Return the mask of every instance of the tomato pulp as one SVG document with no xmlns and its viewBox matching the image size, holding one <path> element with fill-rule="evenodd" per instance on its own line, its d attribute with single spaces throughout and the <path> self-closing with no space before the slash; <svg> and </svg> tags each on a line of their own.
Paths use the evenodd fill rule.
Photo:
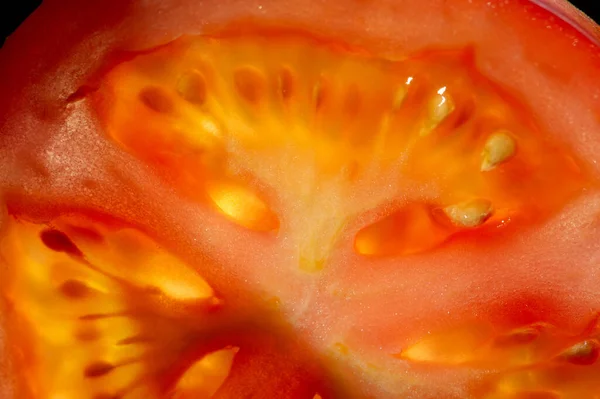
<svg viewBox="0 0 600 399">
<path fill-rule="evenodd" d="M 600 349 L 598 276 L 600 191 L 599 187 L 600 63 L 595 26 L 563 2 L 454 0 L 315 2 L 260 1 L 53 1 L 44 4 L 2 49 L 0 68 L 4 92 L 0 99 L 0 194 L 2 201 L 0 292 L 2 397 L 15 398 L 486 398 L 595 398 L 599 393 Z"/>
</svg>

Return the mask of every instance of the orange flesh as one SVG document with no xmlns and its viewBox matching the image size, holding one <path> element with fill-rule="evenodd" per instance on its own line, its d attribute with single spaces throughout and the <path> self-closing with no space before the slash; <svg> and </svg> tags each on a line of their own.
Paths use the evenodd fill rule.
<svg viewBox="0 0 600 399">
<path fill-rule="evenodd" d="M 74 224 L 67 221 L 56 221 L 51 228 L 14 220 L 2 244 L 2 253 L 13 268 L 8 276 L 3 276 L 2 291 L 19 319 L 12 332 L 27 335 L 30 346 L 21 349 L 24 377 L 34 397 L 63 398 L 81 398 L 83 392 L 93 398 L 105 395 L 126 395 L 130 397 L 156 396 L 160 391 L 160 377 L 165 375 L 165 367 L 173 367 L 183 359 L 182 353 L 190 350 L 189 340 L 204 328 L 213 303 L 214 293 L 202 278 L 135 230 L 102 228 L 102 224 L 83 224 L 77 220 Z M 184 376 L 175 390 L 180 397 L 214 389 L 215 381 L 189 383 Z M 197 360 L 209 363 L 205 370 L 210 376 L 210 363 L 222 364 L 225 370 L 230 367 L 232 357 L 217 351 L 211 359 L 210 354 Z M 46 238 L 48 231 L 67 238 L 54 245 Z M 82 254 L 68 251 L 63 243 L 71 243 L 70 248 L 81 248 Z M 192 317 L 199 322 L 193 329 L 189 324 Z M 160 362 L 148 362 L 154 357 L 161 358 Z M 169 267 L 169 276 L 165 275 L 163 267 Z M 191 373 L 199 374 L 192 366 Z"/>
<path fill-rule="evenodd" d="M 153 53 L 120 65 L 107 75 L 101 92 L 108 100 L 103 110 L 107 133 L 129 152 L 159 168 L 181 193 L 206 204 L 241 226 L 258 231 L 276 230 L 280 223 L 311 237 L 310 226 L 322 226 L 326 217 L 339 227 L 384 200 L 391 202 L 387 216 L 357 233 L 355 251 L 365 255 L 404 255 L 429 250 L 470 229 L 446 219 L 440 209 L 467 201 L 482 199 L 492 202 L 493 213 L 476 226 L 485 233 L 515 223 L 522 225 L 542 220 L 558 210 L 584 186 L 588 179 L 573 156 L 543 135 L 522 105 L 478 72 L 468 51 L 431 51 L 399 61 L 382 60 L 364 52 L 294 34 L 185 38 Z M 489 138 L 500 132 L 511 137 L 515 146 L 504 161 L 483 170 Z M 330 209 L 332 198 L 347 196 L 341 209 Z M 292 214 L 279 214 L 278 209 L 292 203 L 299 204 Z M 371 200 L 367 202 L 359 192 L 368 190 Z M 335 241 L 335 227 L 326 233 Z"/>
<path fill-rule="evenodd" d="M 119 64 L 105 76 L 94 100 L 108 136 L 129 153 L 152 166 L 180 194 L 246 230 L 275 237 L 285 230 L 300 254 L 300 272 L 318 276 L 349 225 L 360 224 L 352 243 L 353 252 L 362 257 L 420 257 L 458 241 L 491 244 L 552 217 L 584 189 L 594 184 L 583 165 L 569 150 L 537 128 L 536 123 L 518 101 L 479 73 L 468 49 L 430 51 L 397 60 L 383 60 L 367 52 L 301 34 L 269 32 L 252 35 L 186 38 Z M 248 333 L 248 315 L 236 313 L 190 265 L 185 264 L 134 228 L 76 217 L 54 221 L 50 227 L 13 218 L 1 248 L 9 267 L 1 276 L 0 287 L 16 321 L 9 332 L 31 345 L 16 354 L 31 397 L 80 398 L 82 392 L 92 399 L 173 397 L 178 398 L 238 397 L 225 381 L 247 384 L 250 377 L 230 370 L 261 367 L 266 363 L 244 353 L 245 333 L 260 341 L 260 334 Z M 479 321 L 428 334 L 388 358 L 421 367 L 464 367 L 491 372 L 469 387 L 474 398 L 580 398 L 596 385 L 600 333 L 593 319 L 584 331 L 563 331 L 547 324 L 485 325 Z M 301 397 L 328 398 L 320 382 L 324 377 L 293 352 L 306 387 Z M 253 317 L 265 323 L 260 332 L 286 335 L 259 309 Z M 72 351 L 70 359 L 57 366 L 55 360 Z M 348 348 L 341 342 L 337 354 L 348 355 Z M 509 139 L 490 140 L 499 132 Z"/>
</svg>

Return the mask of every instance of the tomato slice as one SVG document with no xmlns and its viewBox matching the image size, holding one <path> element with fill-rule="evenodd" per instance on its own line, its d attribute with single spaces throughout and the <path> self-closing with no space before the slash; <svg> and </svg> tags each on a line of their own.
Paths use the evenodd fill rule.
<svg viewBox="0 0 600 399">
<path fill-rule="evenodd" d="M 1 394 L 9 398 L 352 398 L 594 398 L 599 387 L 600 356 L 599 302 L 596 288 L 598 241 L 599 64 L 596 27 L 562 3 L 514 0 L 492 3 L 477 0 L 348 2 L 272 1 L 107 1 L 52 1 L 42 6 L 3 49 L 0 73 L 5 91 L 0 100 L 0 193 L 3 203 L 0 249 Z"/>
</svg>

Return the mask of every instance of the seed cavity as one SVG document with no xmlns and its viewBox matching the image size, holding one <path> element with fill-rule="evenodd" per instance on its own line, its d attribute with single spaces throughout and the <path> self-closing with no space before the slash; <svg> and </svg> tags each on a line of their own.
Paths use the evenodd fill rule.
<svg viewBox="0 0 600 399">
<path fill-rule="evenodd" d="M 84 376 L 87 378 L 99 378 L 105 376 L 110 373 L 115 369 L 115 366 L 110 363 L 101 361 L 90 364 L 84 370 Z"/>
<path fill-rule="evenodd" d="M 207 184 L 207 191 L 210 197 L 219 210 L 229 219 L 244 227 L 257 231 L 271 231 L 279 228 L 279 221 L 277 216 L 269 207 L 258 195 L 248 188 L 231 181 L 218 180 L 220 181 L 212 181 Z"/>
<path fill-rule="evenodd" d="M 90 296 L 94 291 L 84 283 L 78 280 L 66 280 L 60 287 L 60 292 L 66 297 L 72 299 L 83 299 Z"/>
<path fill-rule="evenodd" d="M 572 364 L 585 366 L 594 364 L 598 359 L 600 352 L 600 345 L 598 341 L 594 340 L 587 340 L 576 344 L 564 351 L 560 356 L 561 359 Z"/>
<path fill-rule="evenodd" d="M 515 141 L 508 132 L 500 131 L 489 136 L 484 146 L 484 149 L 482 153 L 483 161 L 482 159 L 481 170 L 483 172 L 492 170 L 500 164 L 510 159 L 515 153 L 516 149 L 516 145 Z"/>
<path fill-rule="evenodd" d="M 471 228 L 481 226 L 492 215 L 493 211 L 492 203 L 488 200 L 484 199 L 476 199 L 448 206 L 443 209 L 444 212 L 453 224 L 459 227 L 466 228 Z"/>
<path fill-rule="evenodd" d="M 432 218 L 432 209 L 428 204 L 414 203 L 403 207 L 396 212 L 374 223 L 363 228 L 356 234 L 354 246 L 357 253 L 368 256 L 392 256 L 397 255 L 401 256 L 415 254 L 438 246 L 448 238 L 448 231 Z"/>
<path fill-rule="evenodd" d="M 148 86 L 141 90 L 139 94 L 139 98 L 142 103 L 148 108 L 155 112 L 164 114 L 168 114 L 173 112 L 175 108 L 174 104 L 168 93 L 162 88 L 158 86 Z"/>
<path fill-rule="evenodd" d="M 183 75 L 180 79 L 177 85 L 177 90 L 180 96 L 185 100 L 196 105 L 201 105 L 205 103 L 207 95 L 207 86 L 206 81 L 202 73 L 196 70 L 192 70 Z"/>
<path fill-rule="evenodd" d="M 193 364 L 184 373 L 177 383 L 175 390 L 182 397 L 211 398 L 223 384 L 230 372 L 235 357 L 239 350 L 237 347 L 229 347 L 213 352 L 205 356 Z M 176 393 L 175 397 L 180 397 Z"/>
<path fill-rule="evenodd" d="M 266 89 L 266 80 L 263 73 L 257 68 L 250 66 L 245 66 L 237 69 L 234 73 L 234 82 L 235 88 L 240 96 L 250 103 L 256 104 L 264 97 Z"/>
<path fill-rule="evenodd" d="M 414 344 L 406 348 L 394 356 L 404 360 L 425 363 L 455 365 L 468 363 L 476 360 L 489 341 L 493 334 L 493 329 L 490 325 L 478 323 L 469 323 L 462 326 L 449 329 L 445 331 L 433 332 Z"/>
<path fill-rule="evenodd" d="M 79 257 L 83 256 L 82 252 L 66 234 L 61 231 L 54 229 L 48 229 L 41 232 L 40 236 L 41 240 L 45 246 L 54 251 L 59 252 L 65 253 L 72 256 Z"/>
</svg>

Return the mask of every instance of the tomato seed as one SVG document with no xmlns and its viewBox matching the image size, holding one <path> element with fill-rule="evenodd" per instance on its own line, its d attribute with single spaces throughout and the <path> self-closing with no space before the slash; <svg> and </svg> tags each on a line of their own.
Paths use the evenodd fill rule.
<svg viewBox="0 0 600 399">
<path fill-rule="evenodd" d="M 594 364 L 597 360 L 600 354 L 600 345 L 597 341 L 593 340 L 587 340 L 582 342 L 581 342 L 574 345 L 561 354 L 561 359 L 575 365 L 589 365 Z"/>
<path fill-rule="evenodd" d="M 67 280 L 60 286 L 60 290 L 62 294 L 66 297 L 73 299 L 82 299 L 90 295 L 92 291 L 86 284 L 80 281 L 76 280 Z"/>
<path fill-rule="evenodd" d="M 483 160 L 481 166 L 481 171 L 489 171 L 493 169 L 501 163 L 506 161 L 514 155 L 516 148 L 515 140 L 507 133 L 502 130 L 491 135 L 486 141 L 483 152 Z"/>
<path fill-rule="evenodd" d="M 53 229 L 49 229 L 43 231 L 40 235 L 42 242 L 50 249 L 57 252 L 62 252 L 70 255 L 79 257 L 84 256 L 82 252 L 73 242 L 66 234 L 58 230 Z"/>
<path fill-rule="evenodd" d="M 425 136 L 429 134 L 447 118 L 455 109 L 455 105 L 447 91 L 447 87 L 443 87 L 438 90 L 436 95 L 430 100 L 427 119 L 423 127 L 421 128 L 420 135 Z"/>
<path fill-rule="evenodd" d="M 477 199 L 475 200 L 469 201 L 449 206 L 444 208 L 444 212 L 455 226 L 470 228 L 480 226 L 491 216 L 493 209 L 490 201 L 483 199 Z"/>
<path fill-rule="evenodd" d="M 108 374 L 114 370 L 115 366 L 107 362 L 103 362 L 99 362 L 93 363 L 86 367 L 84 371 L 84 376 L 87 378 L 97 378 L 102 377 Z"/>
</svg>

